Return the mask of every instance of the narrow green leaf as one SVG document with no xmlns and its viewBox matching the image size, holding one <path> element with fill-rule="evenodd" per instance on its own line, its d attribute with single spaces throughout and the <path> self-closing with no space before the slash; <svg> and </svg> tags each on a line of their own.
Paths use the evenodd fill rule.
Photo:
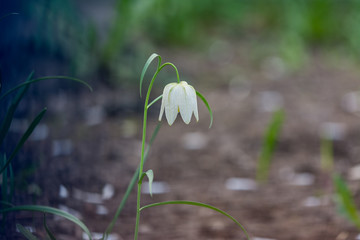
<svg viewBox="0 0 360 240">
<path fill-rule="evenodd" d="M 4 166 L 3 165 L 0 171 L 0 175 L 3 172 L 14 158 L 18 152 L 21 148 L 32 133 L 33 131 L 39 123 L 46 112 L 47 110 L 45 107 L 35 118 L 30 125 L 16 146 L 9 158 Z"/>
<path fill-rule="evenodd" d="M 82 80 L 76 78 L 64 76 L 46 76 L 48 77 L 43 77 L 31 80 L 29 80 L 21 84 L 20 84 L 4 93 L 0 98 L 0 100 L 4 99 L 6 96 L 20 88 L 27 86 L 33 83 L 45 80 L 65 79 L 73 81 L 80 83 L 84 85 L 91 91 L 93 91 L 92 87 L 89 84 Z"/>
<path fill-rule="evenodd" d="M 321 167 L 324 171 L 331 172 L 333 169 L 333 161 L 334 163 L 333 156 L 333 145 L 332 140 L 324 138 L 322 138 L 321 141 Z"/>
<path fill-rule="evenodd" d="M 1 65 L 0 67 L 0 92 L 1 94 L 2 86 L 2 76 Z"/>
<path fill-rule="evenodd" d="M 21 225 L 20 224 L 16 224 L 16 228 L 18 229 L 20 233 L 24 235 L 24 237 L 25 237 L 29 240 L 38 240 L 30 231 Z"/>
<path fill-rule="evenodd" d="M 235 222 L 242 230 L 245 234 L 248 240 L 250 240 L 249 236 L 247 232 L 243 226 L 233 217 L 229 214 L 224 211 L 217 208 L 213 206 L 206 204 L 198 202 L 190 201 L 182 201 L 178 200 L 180 201 L 168 201 L 150 204 L 142 207 L 140 209 L 141 212 L 144 209 L 157 206 L 166 205 L 180 204 L 183 205 L 190 205 L 202 207 L 210 209 L 220 213 Z"/>
<path fill-rule="evenodd" d="M 2 189 L 2 200 L 6 202 L 8 202 L 8 172 L 7 170 L 2 173 L 2 185 L 1 183 Z M 5 165 L 7 161 L 6 159 L 6 155 L 4 154 L 1 160 L 1 166 L 3 166 Z"/>
<path fill-rule="evenodd" d="M 10 208 L 0 209 L 0 213 L 3 213 L 17 211 L 30 211 L 46 213 L 53 214 L 58 216 L 63 217 L 71 221 L 80 227 L 88 236 L 90 240 L 92 240 L 91 234 L 89 230 L 84 223 L 74 216 L 64 211 L 54 208 L 46 206 L 34 205 L 24 205 L 20 206 L 16 206 Z"/>
<path fill-rule="evenodd" d="M 142 85 L 145 74 L 149 66 L 153 60 L 157 57 L 158 59 L 158 68 L 160 67 L 161 63 L 161 56 L 155 53 L 153 53 L 148 59 L 145 64 L 142 71 L 140 81 L 140 98 L 142 95 Z"/>
<path fill-rule="evenodd" d="M 48 236 L 49 236 L 51 240 L 56 240 L 55 236 L 53 234 L 48 227 L 46 221 L 46 215 L 44 212 L 43 224 Z"/>
<path fill-rule="evenodd" d="M 147 108 L 149 109 L 152 105 L 162 98 L 162 95 L 159 96 L 155 99 L 149 104 L 148 104 Z"/>
<path fill-rule="evenodd" d="M 357 208 L 355 204 L 355 201 L 346 183 L 345 182 L 339 175 L 335 174 L 333 177 L 333 181 L 335 188 L 336 198 L 339 209 L 343 211 L 343 212 L 350 221 L 359 229 L 360 229 L 360 217 L 358 213 Z"/>
<path fill-rule="evenodd" d="M 152 170 L 151 169 L 147 171 L 148 172 L 143 173 L 139 181 L 140 185 L 141 184 L 143 179 L 145 175 L 148 177 L 149 183 L 149 192 L 152 198 L 152 186 L 154 175 Z"/>
<path fill-rule="evenodd" d="M 4 205 L 8 207 L 13 207 L 16 205 L 11 204 L 13 203 L 2 201 L 0 201 L 0 205 Z"/>
<path fill-rule="evenodd" d="M 123 197 L 113 218 L 103 235 L 102 240 L 106 240 L 108 235 L 111 233 L 114 226 L 119 216 L 125 205 L 132 190 L 137 182 L 139 178 L 139 175 L 140 167 L 138 166 L 129 184 Z M 161 122 L 158 122 L 158 123 L 152 134 L 147 148 L 144 157 L 144 163 L 146 162 L 147 158 L 148 155 L 152 145 L 161 127 Z"/>
<path fill-rule="evenodd" d="M 10 128 L 14 113 L 18 105 L 25 93 L 28 88 L 28 85 L 24 85 L 26 86 L 22 86 L 22 87 L 12 102 L 1 125 L 0 130 L 0 145 L 2 145 L 2 143 L 9 129 Z M 33 75 L 33 71 L 28 77 L 26 81 L 26 82 L 30 81 Z M 1 97 L 0 99 L 1 101 Z"/>
<path fill-rule="evenodd" d="M 14 179 L 14 175 L 12 165 L 10 162 L 9 167 L 9 173 L 10 177 L 9 175 L 10 181 L 10 190 L 9 201 L 12 202 L 12 199 L 14 195 L 15 183 Z"/>
<path fill-rule="evenodd" d="M 0 21 L 1 21 L 5 18 L 12 15 L 16 15 L 20 13 L 9 13 L 7 14 L 6 14 L 0 17 Z"/>
<path fill-rule="evenodd" d="M 213 123 L 213 114 L 209 104 L 208 103 L 206 99 L 202 94 L 197 91 L 196 92 L 197 96 L 203 101 L 207 108 L 209 112 L 210 116 L 210 122 L 209 127 L 210 129 Z"/>
<path fill-rule="evenodd" d="M 268 126 L 267 127 L 264 137 L 263 144 L 258 162 L 257 169 L 257 176 L 256 176 L 258 181 L 266 181 L 269 172 L 271 160 L 275 149 L 278 137 L 284 121 L 285 115 L 283 110 L 279 110 L 275 112 L 274 112 L 271 120 Z"/>
</svg>

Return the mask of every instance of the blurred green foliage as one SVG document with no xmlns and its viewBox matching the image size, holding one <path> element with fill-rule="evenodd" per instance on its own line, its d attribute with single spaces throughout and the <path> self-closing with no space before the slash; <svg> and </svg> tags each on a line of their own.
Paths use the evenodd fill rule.
<svg viewBox="0 0 360 240">
<path fill-rule="evenodd" d="M 158 46 L 166 47 L 183 46 L 204 47 L 214 34 L 218 37 L 245 40 L 254 43 L 253 48 L 269 49 L 270 53 L 281 56 L 289 67 L 295 69 L 302 65 L 307 59 L 308 52 L 314 48 L 333 51 L 339 50 L 357 59 L 360 52 L 360 1 L 354 0 L 296 0 L 292 1 L 284 0 L 184 0 L 180 1 L 174 0 L 117 0 L 110 3 L 108 13 L 111 17 L 107 31 L 103 31 L 94 21 L 83 16 L 81 10 L 89 2 L 85 1 L 74 2 L 67 0 L 38 0 L 27 2 L 31 14 L 36 21 L 38 32 L 35 36 L 38 45 L 46 46 L 53 51 L 62 51 L 65 59 L 69 59 L 73 70 L 81 75 L 90 76 L 94 74 L 99 74 L 101 79 L 108 82 L 110 78 L 123 79 L 133 79 L 131 72 L 137 72 L 130 66 L 136 66 L 150 53 Z M 98 1 L 93 7 L 110 2 L 104 1 Z"/>
<path fill-rule="evenodd" d="M 272 118 L 269 123 L 264 134 L 263 142 L 261 152 L 258 160 L 257 167 L 256 178 L 258 182 L 265 182 L 267 181 L 271 165 L 272 158 L 275 151 L 276 146 L 285 118 L 285 114 L 284 110 L 280 109 L 272 113 Z"/>
<path fill-rule="evenodd" d="M 333 182 L 335 190 L 335 199 L 337 204 L 338 212 L 345 216 L 359 229 L 360 229 L 360 215 L 359 215 L 357 207 L 355 203 L 355 200 L 346 182 L 339 176 L 341 175 L 334 174 L 333 177 Z"/>
</svg>

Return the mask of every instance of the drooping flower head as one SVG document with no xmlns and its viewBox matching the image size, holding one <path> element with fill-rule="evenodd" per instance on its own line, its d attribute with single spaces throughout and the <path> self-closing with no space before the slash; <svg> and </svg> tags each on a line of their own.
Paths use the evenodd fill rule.
<svg viewBox="0 0 360 240">
<path fill-rule="evenodd" d="M 197 102 L 197 98 L 195 89 L 185 81 L 181 81 L 180 83 L 171 83 L 166 85 L 163 92 L 161 108 L 159 117 L 159 121 L 161 121 L 164 112 L 165 110 L 165 115 L 169 125 L 171 126 L 174 122 L 179 112 L 183 120 L 187 124 L 189 124 L 193 113 L 197 121 L 199 120 Z"/>
</svg>

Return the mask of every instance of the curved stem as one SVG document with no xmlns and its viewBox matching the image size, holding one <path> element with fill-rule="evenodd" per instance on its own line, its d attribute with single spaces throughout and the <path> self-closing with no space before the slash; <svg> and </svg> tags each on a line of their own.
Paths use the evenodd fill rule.
<svg viewBox="0 0 360 240">
<path fill-rule="evenodd" d="M 190 201 L 178 200 L 176 201 L 168 201 L 155 203 L 147 205 L 144 206 L 140 208 L 140 211 L 147 208 L 164 205 L 180 204 L 183 205 L 190 205 L 202 207 L 210 209 L 220 213 L 225 216 L 227 217 L 237 224 L 245 234 L 248 240 L 250 240 L 249 236 L 246 230 L 245 229 L 236 219 L 226 212 L 213 206 L 199 202 Z"/>
<path fill-rule="evenodd" d="M 167 62 L 165 63 L 159 67 L 159 71 L 164 67 L 168 65 L 174 68 L 176 72 L 177 78 L 177 82 L 180 83 L 180 79 L 178 71 L 176 67 L 173 63 Z"/>
</svg>

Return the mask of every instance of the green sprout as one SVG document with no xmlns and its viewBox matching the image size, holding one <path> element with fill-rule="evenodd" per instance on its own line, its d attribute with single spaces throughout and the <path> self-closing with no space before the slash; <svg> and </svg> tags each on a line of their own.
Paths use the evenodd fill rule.
<svg viewBox="0 0 360 240">
<path fill-rule="evenodd" d="M 274 112 L 271 120 L 266 130 L 264 137 L 263 144 L 260 156 L 258 162 L 257 167 L 257 171 L 256 176 L 258 181 L 263 182 L 267 180 L 271 163 L 272 157 L 274 153 L 277 141 L 284 121 L 285 115 L 283 110 L 279 110 Z"/>
</svg>

